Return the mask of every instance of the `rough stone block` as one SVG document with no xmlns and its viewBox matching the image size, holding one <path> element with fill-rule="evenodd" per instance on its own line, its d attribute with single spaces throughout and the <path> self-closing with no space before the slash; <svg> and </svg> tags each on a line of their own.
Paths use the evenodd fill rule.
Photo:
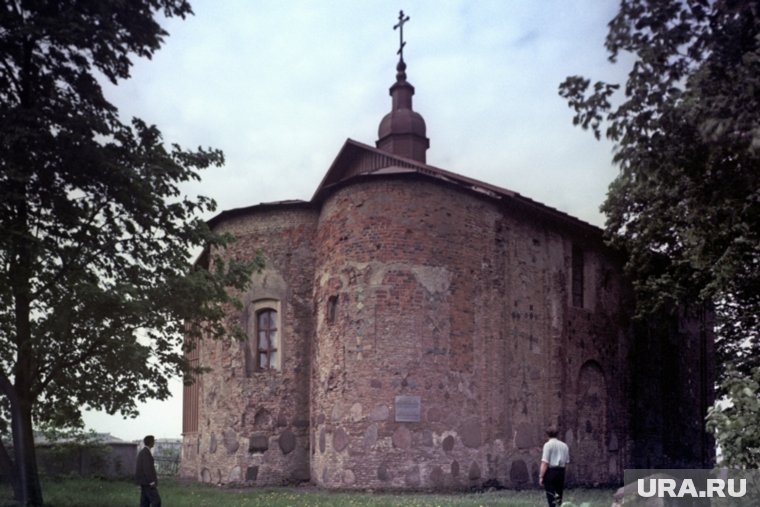
<svg viewBox="0 0 760 507">
<path fill-rule="evenodd" d="M 510 480 L 513 485 L 522 486 L 528 483 L 530 479 L 529 474 L 528 468 L 524 460 L 518 459 L 513 462 L 510 467 Z"/>
<path fill-rule="evenodd" d="M 296 438 L 294 434 L 291 430 L 287 429 L 280 434 L 280 436 L 278 440 L 279 446 L 283 454 L 287 455 L 295 449 L 296 443 Z"/>
<path fill-rule="evenodd" d="M 333 433 L 333 448 L 336 452 L 340 452 L 344 450 L 347 446 L 349 442 L 348 436 L 346 432 L 343 428 L 337 428 Z"/>
<path fill-rule="evenodd" d="M 389 415 L 389 408 L 385 405 L 378 405 L 373 408 L 370 414 L 370 419 L 377 422 L 387 420 Z"/>
<path fill-rule="evenodd" d="M 444 475 L 443 471 L 440 466 L 435 465 L 431 470 L 430 475 L 430 481 L 433 486 L 438 487 L 443 486 L 444 482 Z"/>
<path fill-rule="evenodd" d="M 533 425 L 526 423 L 520 423 L 517 428 L 517 431 L 515 437 L 515 444 L 518 449 L 528 449 L 539 445 L 535 435 L 536 431 Z"/>
<path fill-rule="evenodd" d="M 462 424 L 460 431 L 460 437 L 463 444 L 467 447 L 475 449 L 479 448 L 482 443 L 481 426 L 479 419 L 475 418 L 470 418 Z"/>
<path fill-rule="evenodd" d="M 214 454 L 216 452 L 217 448 L 217 443 L 216 434 L 212 433 L 210 438 L 209 451 L 210 454 Z"/>
<path fill-rule="evenodd" d="M 235 430 L 228 429 L 223 433 L 224 440 L 224 444 L 229 454 L 234 454 L 239 448 L 239 444 Z"/>
<path fill-rule="evenodd" d="M 408 470 L 405 475 L 404 479 L 406 485 L 410 487 L 415 488 L 419 487 L 421 483 L 420 470 L 419 465 L 415 465 Z"/>
<path fill-rule="evenodd" d="M 354 403 L 351 407 L 349 412 L 349 416 L 352 422 L 356 422 L 360 421 L 363 416 L 363 409 L 361 403 Z"/>
<path fill-rule="evenodd" d="M 364 434 L 363 443 L 365 447 L 369 448 L 373 446 L 377 442 L 378 436 L 378 429 L 377 424 L 374 423 L 368 426 Z"/>
<path fill-rule="evenodd" d="M 433 447 L 434 444 L 433 435 L 432 431 L 428 429 L 424 429 L 421 433 L 421 444 L 426 447 Z"/>
<path fill-rule="evenodd" d="M 331 417 L 333 422 L 337 422 L 341 420 L 343 416 L 344 410 L 343 412 L 343 407 L 341 403 L 336 403 L 333 407 L 332 413 Z"/>
<path fill-rule="evenodd" d="M 355 475 L 352 470 L 348 469 L 347 469 L 343 471 L 343 484 L 347 486 L 351 486 L 355 484 L 356 480 Z"/>
<path fill-rule="evenodd" d="M 442 420 L 442 410 L 438 407 L 431 407 L 427 412 L 427 418 L 428 422 L 438 422 Z"/>
<path fill-rule="evenodd" d="M 253 453 L 262 453 L 268 450 L 269 446 L 269 439 L 267 435 L 259 433 L 256 433 L 250 436 L 248 452 Z"/>
<path fill-rule="evenodd" d="M 399 426 L 394 432 L 392 436 L 392 442 L 395 447 L 404 450 L 411 448 L 412 439 L 412 435 L 409 429 L 405 426 Z"/>
</svg>

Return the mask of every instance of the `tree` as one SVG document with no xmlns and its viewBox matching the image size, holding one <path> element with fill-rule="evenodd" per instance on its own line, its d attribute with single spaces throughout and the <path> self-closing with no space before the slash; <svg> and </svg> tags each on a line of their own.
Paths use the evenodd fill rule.
<svg viewBox="0 0 760 507">
<path fill-rule="evenodd" d="M 728 396 L 726 400 L 718 401 L 709 411 L 707 418 L 707 423 L 708 430 L 713 432 L 722 454 L 722 465 L 734 468 L 747 469 L 760 469 L 760 426 L 758 422 L 760 418 L 760 367 L 753 369 L 750 375 L 745 375 L 732 368 L 728 371 L 721 390 Z"/>
<path fill-rule="evenodd" d="M 760 5 L 754 0 L 623 0 L 615 18 L 611 21 L 605 45 L 614 64 L 621 57 L 632 66 L 621 98 L 618 85 L 599 82 L 590 87 L 590 80 L 577 76 L 567 78 L 560 86 L 560 93 L 575 111 L 574 123 L 601 136 L 602 132 L 616 144 L 614 159 L 620 170 L 601 209 L 607 214 L 606 232 L 611 244 L 622 246 L 629 254 L 626 269 L 633 279 L 640 315 L 681 305 L 699 307 L 707 302 L 716 308 L 719 364 L 733 363 L 745 373 L 760 364 L 758 321 L 760 314 L 760 84 Z"/>
<path fill-rule="evenodd" d="M 127 2 L 13 0 L 0 6 L 0 293 L 0 429 L 4 436 L 12 428 L 13 453 L 0 443 L 0 468 L 11 478 L 17 498 L 22 505 L 42 505 L 32 434 L 33 424 L 49 423 L 64 427 L 81 426 L 81 406 L 135 416 L 137 403 L 150 398 L 167 398 L 169 376 L 192 374 L 181 350 L 182 334 L 187 331 L 189 347 L 201 336 L 220 337 L 226 333 L 223 307 L 234 300 L 225 287 L 243 287 L 260 260 L 217 262 L 213 272 L 192 268 L 190 253 L 196 247 L 223 248 L 231 238 L 212 233 L 198 215 L 214 209 L 214 202 L 206 197 L 190 198 L 181 195 L 179 184 L 199 177 L 196 171 L 224 163 L 221 151 L 211 149 L 183 150 L 180 146 L 165 147 L 158 129 L 135 118 L 129 125 L 121 122 L 116 108 L 104 97 L 98 78 L 117 82 L 128 77 L 133 57 L 151 57 L 167 35 L 155 19 L 159 12 L 169 18 L 193 13 L 186 0 L 131 0 Z"/>
</svg>

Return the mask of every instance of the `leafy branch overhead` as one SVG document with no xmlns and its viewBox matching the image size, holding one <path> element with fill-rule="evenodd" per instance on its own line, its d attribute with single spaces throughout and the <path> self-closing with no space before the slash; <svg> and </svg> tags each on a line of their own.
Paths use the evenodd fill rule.
<svg viewBox="0 0 760 507">
<path fill-rule="evenodd" d="M 229 244 L 232 237 L 211 231 L 201 217 L 213 211 L 216 204 L 210 198 L 183 196 L 182 184 L 199 178 L 198 171 L 224 164 L 221 150 L 200 147 L 192 151 L 165 143 L 158 128 L 139 119 L 124 123 L 104 94 L 97 79 L 102 76 L 115 83 L 127 78 L 134 56 L 151 57 L 167 36 L 155 17 L 183 17 L 193 13 L 185 0 L 153 0 L 122 2 L 36 2 L 17 0 L 0 7 L 0 290 L 0 416 L 2 427 L 13 426 L 14 459 L 0 448 L 0 469 L 12 479 L 17 496 L 27 505 L 41 504 L 31 433 L 33 422 L 73 427 L 81 425 L 82 406 L 134 416 L 138 403 L 149 398 L 167 398 L 169 377 L 191 373 L 183 352 L 184 339 L 231 337 L 222 308 L 235 302 L 231 294 L 247 285 L 252 271 L 261 267 L 261 258 L 214 262 L 211 270 L 193 267 L 193 256 L 203 249 L 213 253 Z"/>
<path fill-rule="evenodd" d="M 614 159 L 620 170 L 602 207 L 607 217 L 606 229 L 611 243 L 625 247 L 629 254 L 627 269 L 634 281 L 641 314 L 674 307 L 676 303 L 696 305 L 709 301 L 716 306 L 719 330 L 721 365 L 730 359 L 745 371 L 759 363 L 758 318 L 760 311 L 760 95 L 760 6 L 757 2 L 690 0 L 676 2 L 657 0 L 624 0 L 616 17 L 610 22 L 606 45 L 612 63 L 631 65 L 625 86 L 592 81 L 578 76 L 569 77 L 560 86 L 560 93 L 575 112 L 574 123 L 591 130 L 598 139 L 602 134 L 615 143 Z"/>
<path fill-rule="evenodd" d="M 728 398 L 710 409 L 707 418 L 707 424 L 708 430 L 713 432 L 720 447 L 722 455 L 722 465 L 743 469 L 753 469 L 757 470 L 760 466 L 760 426 L 758 422 L 760 418 L 760 368 L 756 368 L 748 375 L 743 375 L 735 370 L 729 370 L 721 389 L 727 394 Z"/>
</svg>

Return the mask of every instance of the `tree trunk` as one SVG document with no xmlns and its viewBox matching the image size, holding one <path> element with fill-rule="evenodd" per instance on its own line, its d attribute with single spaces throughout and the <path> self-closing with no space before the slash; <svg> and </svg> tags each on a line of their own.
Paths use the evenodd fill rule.
<svg viewBox="0 0 760 507">
<path fill-rule="evenodd" d="M 0 473 L 8 478 L 13 490 L 15 499 L 18 500 L 21 498 L 21 492 L 17 474 L 14 464 L 4 444 L 0 440 Z"/>
<path fill-rule="evenodd" d="M 7 451 L 3 446 L 0 450 L 0 469 L 5 470 L 6 464 L 9 468 L 8 475 L 11 481 L 16 499 L 21 506 L 28 507 L 39 507 L 43 506 L 43 501 L 36 460 L 32 420 L 32 403 L 19 396 L 15 388 L 4 375 L 0 375 L 0 392 L 7 397 L 10 403 L 14 461 L 12 463 Z"/>
<path fill-rule="evenodd" d="M 14 451 L 21 496 L 19 504 L 25 507 L 43 507 L 43 501 L 40 481 L 37 466 L 32 421 L 31 403 L 20 400 L 16 408 L 12 406 Z"/>
</svg>

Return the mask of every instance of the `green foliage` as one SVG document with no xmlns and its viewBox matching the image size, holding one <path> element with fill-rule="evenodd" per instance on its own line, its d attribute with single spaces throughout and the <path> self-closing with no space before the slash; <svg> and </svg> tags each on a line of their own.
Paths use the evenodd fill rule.
<svg viewBox="0 0 760 507">
<path fill-rule="evenodd" d="M 729 370 L 721 386 L 722 392 L 726 393 L 726 399 L 717 401 L 708 413 L 707 420 L 708 431 L 713 432 L 722 454 L 722 465 L 742 469 L 756 469 L 760 468 L 760 400 L 760 367 L 756 367 L 750 375 L 745 375 L 734 369 Z"/>
<path fill-rule="evenodd" d="M 622 96 L 616 93 L 620 86 L 599 82 L 591 88 L 589 79 L 573 76 L 560 85 L 560 93 L 575 111 L 574 122 L 593 131 L 597 138 L 603 133 L 617 145 L 614 160 L 621 169 L 602 207 L 607 217 L 606 229 L 610 242 L 628 251 L 627 270 L 634 280 L 640 314 L 675 308 L 676 304 L 699 305 L 706 301 L 716 304 L 720 339 L 721 365 L 729 358 L 745 371 L 760 363 L 758 320 L 760 309 L 760 93 L 760 8 L 757 2 L 689 0 L 675 2 L 659 0 L 623 0 L 618 15 L 610 23 L 606 45 L 612 62 L 630 62 L 631 68 Z"/>
<path fill-rule="evenodd" d="M 180 184 L 199 179 L 197 171 L 224 163 L 221 151 L 212 149 L 184 150 L 175 144 L 167 149 L 157 128 L 137 119 L 123 125 L 114 107 L 104 98 L 96 77 L 99 72 L 115 82 L 128 76 L 131 55 L 151 56 L 166 35 L 153 18 L 155 9 L 182 18 L 192 11 L 184 0 L 115 3 L 15 2 L 4 8 L 0 41 L 4 50 L 0 75 L 0 182 L 4 199 L 0 200 L 0 373 L 24 384 L 36 401 L 36 421 L 50 421 L 59 426 L 78 424 L 81 405 L 134 416 L 137 401 L 168 396 L 167 378 L 188 372 L 181 350 L 183 332 L 219 337 L 225 334 L 223 305 L 232 303 L 226 287 L 245 285 L 251 270 L 260 266 L 259 258 L 226 264 L 217 259 L 214 270 L 192 269 L 193 248 L 224 248 L 232 237 L 211 233 L 200 215 L 216 208 L 211 198 L 182 196 Z"/>
<path fill-rule="evenodd" d="M 86 431 L 80 428 L 60 428 L 47 424 L 41 427 L 37 434 L 37 440 L 42 439 L 46 444 L 46 459 L 51 473 L 62 474 L 77 472 L 75 470 L 67 469 L 67 465 L 74 463 L 80 459 L 82 455 L 86 452 L 91 467 L 102 470 L 106 467 L 106 459 L 111 451 L 109 447 L 103 443 L 93 430 Z"/>
<path fill-rule="evenodd" d="M 151 57 L 167 35 L 155 20 L 159 12 L 168 17 L 192 14 L 186 0 L 131 0 L 127 2 L 34 1 L 18 0 L 0 6 L 0 281 L 0 420 L 4 430 L 10 417 L 14 420 L 14 446 L 23 477 L 34 483 L 33 454 L 29 454 L 31 419 L 61 427 L 79 427 L 82 406 L 132 416 L 138 403 L 150 398 L 164 399 L 169 395 L 168 379 L 175 375 L 192 375 L 182 351 L 184 333 L 189 337 L 184 345 L 190 348 L 199 337 L 218 338 L 228 334 L 223 307 L 235 303 L 227 288 L 241 288 L 261 263 L 260 258 L 223 262 L 217 257 L 210 270 L 193 267 L 191 252 L 204 248 L 213 253 L 229 244 L 231 237 L 212 233 L 200 216 L 216 208 L 211 198 L 184 196 L 180 185 L 199 178 L 198 171 L 223 164 L 223 153 L 215 149 L 186 150 L 177 145 L 167 146 L 157 128 L 136 118 L 123 124 L 115 107 L 104 97 L 98 79 L 103 76 L 113 82 L 127 78 L 134 56 Z M 33 492 L 30 503 L 42 502 Z M 0 466 L 8 464 L 0 452 Z"/>
</svg>

